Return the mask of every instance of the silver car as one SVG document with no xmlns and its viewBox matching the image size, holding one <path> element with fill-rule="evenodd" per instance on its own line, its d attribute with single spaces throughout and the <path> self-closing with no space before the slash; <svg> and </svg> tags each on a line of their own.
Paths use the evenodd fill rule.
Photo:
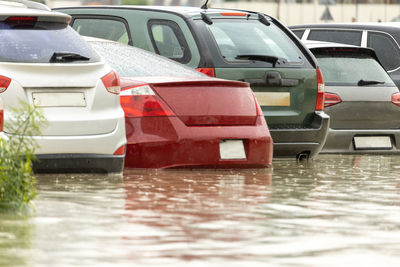
<svg viewBox="0 0 400 267">
<path fill-rule="evenodd" d="M 41 107 L 48 124 L 42 131 L 42 135 L 34 137 L 40 147 L 34 152 L 40 161 L 34 163 L 34 171 L 39 172 L 119 172 L 123 170 L 126 143 L 124 114 L 120 104 L 120 82 L 117 73 L 103 61 L 68 24 L 70 17 L 65 14 L 51 11 L 41 4 L 24 1 L 20 3 L 0 1 L 0 96 L 4 102 L 4 120 L 13 123 L 13 108 L 18 107 L 22 101 Z M 6 135 L 17 134 L 5 126 L 4 131 Z"/>
<path fill-rule="evenodd" d="M 316 57 L 322 71 L 325 83 L 325 111 L 331 118 L 330 127 L 325 145 L 321 153 L 395 153 L 400 152 L 400 93 L 388 74 L 379 62 L 373 49 L 339 44 L 310 41 L 305 41 L 307 46 Z"/>
</svg>

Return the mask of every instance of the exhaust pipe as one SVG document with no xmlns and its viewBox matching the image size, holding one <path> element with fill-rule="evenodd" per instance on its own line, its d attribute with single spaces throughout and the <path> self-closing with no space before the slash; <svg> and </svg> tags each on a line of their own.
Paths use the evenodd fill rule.
<svg viewBox="0 0 400 267">
<path fill-rule="evenodd" d="M 299 161 L 304 161 L 309 159 L 309 154 L 311 153 L 307 152 L 302 152 L 298 154 L 297 153 L 296 159 Z"/>
</svg>

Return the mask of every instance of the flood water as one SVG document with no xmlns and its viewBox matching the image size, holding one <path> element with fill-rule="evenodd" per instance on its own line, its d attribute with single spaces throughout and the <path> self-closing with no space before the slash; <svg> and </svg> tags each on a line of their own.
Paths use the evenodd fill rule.
<svg viewBox="0 0 400 267">
<path fill-rule="evenodd" d="M 358 156 L 322 155 L 317 160 L 301 163 L 290 160 L 274 160 L 274 169 L 250 170 L 126 170 L 123 176 L 73 175 L 49 175 L 37 176 L 38 195 L 34 202 L 35 211 L 25 214 L 0 213 L 0 266 L 225 266 L 400 266 L 400 156 Z"/>
</svg>

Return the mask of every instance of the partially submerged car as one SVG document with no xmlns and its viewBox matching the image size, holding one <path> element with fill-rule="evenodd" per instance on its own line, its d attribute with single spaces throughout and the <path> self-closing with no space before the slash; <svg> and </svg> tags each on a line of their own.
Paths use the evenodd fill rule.
<svg viewBox="0 0 400 267">
<path fill-rule="evenodd" d="M 42 135 L 33 137 L 40 147 L 34 152 L 40 161 L 34 162 L 33 168 L 35 172 L 119 172 L 123 170 L 126 142 L 124 120 L 124 114 L 119 101 L 120 86 L 118 75 L 102 59 L 68 24 L 70 16 L 49 10 L 46 6 L 36 3 L 30 5 L 29 0 L 22 3 L 8 2 L 0 2 L 0 96 L 4 102 L 4 120 L 10 123 L 15 119 L 13 108 L 20 107 L 21 101 L 41 108 L 47 121 L 47 126 L 42 129 Z M 4 131 L 6 135 L 17 134 L 5 126 Z"/>
<path fill-rule="evenodd" d="M 328 136 L 322 152 L 329 153 L 400 153 L 400 133 L 400 93 L 388 74 L 378 60 L 373 49 L 340 44 L 311 41 L 305 41 L 306 46 L 313 52 L 318 61 L 324 76 L 325 84 L 325 111 L 331 118 Z"/>
<path fill-rule="evenodd" d="M 186 167 L 193 168 L 266 167 L 271 166 L 273 154 L 272 148 L 273 144 L 268 128 L 261 110 L 248 84 L 243 82 L 224 80 L 209 77 L 183 65 L 144 50 L 107 40 L 87 39 L 91 45 L 119 74 L 121 78 L 121 104 L 125 112 L 127 141 L 128 140 L 125 166 L 135 168 L 163 168 Z"/>
<path fill-rule="evenodd" d="M 211 76 L 225 79 L 249 82 L 262 109 L 274 141 L 274 155 L 280 157 L 296 157 L 300 158 L 315 157 L 323 146 L 329 126 L 329 117 L 323 112 L 324 86 L 322 76 L 313 57 L 289 29 L 273 18 L 258 12 L 188 7 L 164 6 L 93 6 L 85 7 L 56 8 L 56 10 L 72 15 L 71 25 L 79 34 L 117 41 L 151 51 L 187 65 Z"/>
</svg>

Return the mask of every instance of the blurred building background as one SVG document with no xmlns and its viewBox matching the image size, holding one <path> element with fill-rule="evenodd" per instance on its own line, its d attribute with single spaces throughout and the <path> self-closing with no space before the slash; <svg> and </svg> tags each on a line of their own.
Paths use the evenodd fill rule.
<svg viewBox="0 0 400 267">
<path fill-rule="evenodd" d="M 291 25 L 308 23 L 333 22 L 381 22 L 400 21 L 400 0 L 209 0 L 209 6 L 219 8 L 228 8 L 252 10 L 259 12 L 263 12 L 276 18 L 286 25 Z M 39 1 L 45 1 L 49 7 L 73 6 L 106 4 L 117 5 L 121 4 L 128 5 L 171 5 L 176 6 L 180 5 L 189 6 L 200 6 L 205 1 L 199 0 L 36 0 Z"/>
</svg>

